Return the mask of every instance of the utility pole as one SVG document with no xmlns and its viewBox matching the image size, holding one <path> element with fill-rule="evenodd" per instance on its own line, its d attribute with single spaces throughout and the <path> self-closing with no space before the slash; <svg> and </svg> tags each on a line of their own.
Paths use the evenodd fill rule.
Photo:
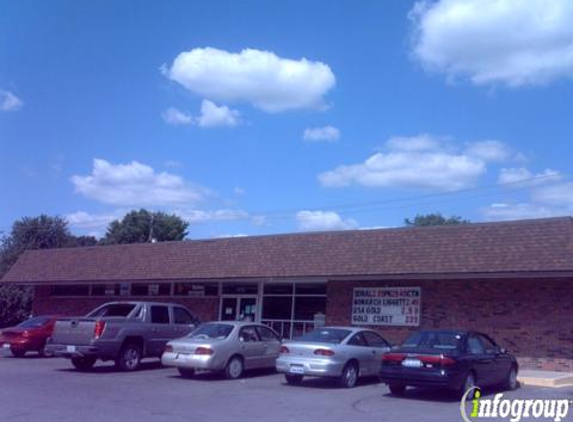
<svg viewBox="0 0 573 422">
<path fill-rule="evenodd" d="M 151 217 L 150 222 L 148 240 L 146 240 L 150 243 L 154 243 L 155 241 L 155 239 L 153 237 L 153 231 L 154 217 L 154 213 L 151 213 Z"/>
</svg>

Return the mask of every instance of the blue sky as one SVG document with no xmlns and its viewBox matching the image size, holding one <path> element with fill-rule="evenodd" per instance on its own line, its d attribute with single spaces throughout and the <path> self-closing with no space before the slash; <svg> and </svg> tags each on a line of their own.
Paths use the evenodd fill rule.
<svg viewBox="0 0 573 422">
<path fill-rule="evenodd" d="M 573 3 L 566 0 L 456 0 L 422 1 L 389 0 L 385 1 L 240 1 L 121 1 L 4 1 L 0 22 L 0 231 L 8 232 L 14 220 L 43 213 L 67 217 L 73 233 L 102 235 L 108 222 L 138 207 L 177 213 L 191 223 L 188 237 L 203 238 L 288 232 L 401 226 L 404 218 L 431 212 L 461 216 L 475 222 L 571 215 L 573 207 L 571 116 L 573 101 Z"/>
</svg>

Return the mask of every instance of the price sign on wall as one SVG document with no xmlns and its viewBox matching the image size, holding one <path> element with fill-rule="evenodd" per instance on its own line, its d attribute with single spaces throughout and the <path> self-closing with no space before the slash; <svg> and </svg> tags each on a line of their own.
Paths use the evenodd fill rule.
<svg viewBox="0 0 573 422">
<path fill-rule="evenodd" d="M 354 288 L 351 320 L 353 325 L 378 325 L 401 326 L 419 326 L 420 322 L 421 287 L 376 287 L 360 288 Z"/>
</svg>

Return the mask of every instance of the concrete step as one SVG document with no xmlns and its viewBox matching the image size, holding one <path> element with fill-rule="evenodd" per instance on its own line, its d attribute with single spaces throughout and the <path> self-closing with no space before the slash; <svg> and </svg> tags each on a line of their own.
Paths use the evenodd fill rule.
<svg viewBox="0 0 573 422">
<path fill-rule="evenodd" d="M 573 386 L 573 373 L 551 371 L 531 370 L 520 370 L 518 374 L 518 380 L 521 385 L 530 386 L 535 386 L 552 388 L 556 388 L 569 386 Z"/>
</svg>

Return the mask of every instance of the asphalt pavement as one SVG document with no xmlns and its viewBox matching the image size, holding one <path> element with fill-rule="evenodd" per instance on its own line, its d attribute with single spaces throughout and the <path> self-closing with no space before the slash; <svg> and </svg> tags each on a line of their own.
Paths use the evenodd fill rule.
<svg viewBox="0 0 573 422">
<path fill-rule="evenodd" d="M 98 363 L 91 372 L 76 372 L 68 360 L 57 358 L 38 358 L 30 356 L 22 359 L 10 357 L 0 358 L 0 422 L 120 422 L 242 421 L 296 422 L 379 421 L 434 421 L 438 422 L 461 421 L 459 401 L 447 393 L 410 389 L 402 399 L 391 396 L 386 386 L 374 379 L 364 380 L 354 389 L 340 389 L 327 379 L 306 379 L 301 386 L 288 386 L 281 375 L 268 370 L 248 373 L 244 379 L 228 380 L 216 374 L 201 374 L 191 380 L 181 378 L 175 369 L 161 367 L 157 361 L 145 362 L 142 370 L 132 373 L 116 373 L 112 365 Z M 533 387 L 525 387 L 505 394 L 505 398 L 573 398 L 573 388 L 556 389 Z M 567 420 L 573 420 L 573 410 Z M 506 420 L 488 418 L 487 421 Z"/>
</svg>

